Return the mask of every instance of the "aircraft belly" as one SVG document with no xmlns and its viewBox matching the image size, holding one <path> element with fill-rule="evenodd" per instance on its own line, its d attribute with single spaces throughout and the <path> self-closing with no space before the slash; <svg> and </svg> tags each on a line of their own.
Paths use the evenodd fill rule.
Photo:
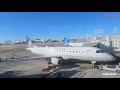
<svg viewBox="0 0 120 90">
<path fill-rule="evenodd" d="M 70 55 L 72 56 L 62 56 L 63 59 L 74 59 L 87 61 L 93 61 L 91 60 L 95 61 L 99 61 L 99 59 L 97 58 L 92 57 L 88 56 L 74 56 Z"/>
<path fill-rule="evenodd" d="M 110 61 L 105 58 L 95 57 L 86 57 L 86 60 L 91 61 L 97 61 L 95 62 L 103 61 L 105 62 Z"/>
<path fill-rule="evenodd" d="M 63 59 L 73 59 L 82 60 L 86 60 L 86 57 L 80 56 L 62 56 Z"/>
</svg>

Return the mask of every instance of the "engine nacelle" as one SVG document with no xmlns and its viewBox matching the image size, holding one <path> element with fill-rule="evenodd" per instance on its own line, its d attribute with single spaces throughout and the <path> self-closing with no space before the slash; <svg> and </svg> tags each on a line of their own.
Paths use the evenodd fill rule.
<svg viewBox="0 0 120 90">
<path fill-rule="evenodd" d="M 55 65 L 58 65 L 60 60 L 59 58 L 51 58 L 51 63 Z"/>
</svg>

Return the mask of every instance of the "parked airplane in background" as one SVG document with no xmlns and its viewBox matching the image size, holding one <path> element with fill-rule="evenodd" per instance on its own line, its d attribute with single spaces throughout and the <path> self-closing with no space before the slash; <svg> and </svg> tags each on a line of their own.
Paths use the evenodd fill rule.
<svg viewBox="0 0 120 90">
<path fill-rule="evenodd" d="M 84 42 L 80 43 L 81 42 L 77 43 L 74 43 L 70 42 L 70 40 L 65 37 L 64 40 L 64 45 L 67 46 L 78 47 L 82 47 L 84 43 L 90 44 L 91 43 L 95 43 L 95 41 L 88 42 Z"/>
<path fill-rule="evenodd" d="M 56 65 L 60 64 L 61 60 L 67 60 L 71 59 L 86 61 L 91 61 L 92 63 L 99 62 L 99 61 L 102 62 L 108 62 L 117 60 L 115 59 L 116 58 L 111 55 L 107 53 L 102 51 L 101 49 L 94 47 L 38 47 L 32 44 L 32 43 L 29 37 L 26 36 L 27 41 L 26 39 L 27 43 L 28 41 L 28 48 L 25 49 L 29 50 L 34 53 L 42 56 L 43 57 L 49 57 L 51 62 L 51 63 Z"/>
<path fill-rule="evenodd" d="M 70 40 L 65 37 L 64 38 L 64 45 L 67 46 L 82 46 L 84 44 L 82 43 L 71 43 Z"/>
</svg>

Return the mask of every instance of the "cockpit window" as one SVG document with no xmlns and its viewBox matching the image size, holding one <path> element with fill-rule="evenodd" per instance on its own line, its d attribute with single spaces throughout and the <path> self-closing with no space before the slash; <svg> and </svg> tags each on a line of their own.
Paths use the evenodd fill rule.
<svg viewBox="0 0 120 90">
<path fill-rule="evenodd" d="M 104 53 L 104 51 L 102 50 L 97 50 L 96 53 Z"/>
<path fill-rule="evenodd" d="M 105 51 L 101 50 L 100 49 L 101 53 L 105 53 L 103 52 Z"/>
<path fill-rule="evenodd" d="M 97 50 L 96 53 L 100 53 L 100 50 Z"/>
</svg>

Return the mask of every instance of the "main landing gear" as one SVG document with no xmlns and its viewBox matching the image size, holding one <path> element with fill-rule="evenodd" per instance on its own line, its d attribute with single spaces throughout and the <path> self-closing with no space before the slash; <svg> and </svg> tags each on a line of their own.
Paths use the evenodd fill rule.
<svg viewBox="0 0 120 90">
<path fill-rule="evenodd" d="M 92 67 L 93 69 L 95 66 L 96 61 L 91 61 Z"/>
</svg>

